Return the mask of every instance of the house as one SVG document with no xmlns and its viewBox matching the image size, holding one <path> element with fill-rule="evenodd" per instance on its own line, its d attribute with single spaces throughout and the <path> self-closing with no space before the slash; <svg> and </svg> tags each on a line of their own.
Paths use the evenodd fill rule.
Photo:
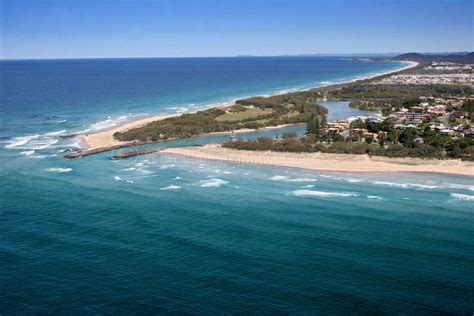
<svg viewBox="0 0 474 316">
<path fill-rule="evenodd" d="M 413 112 L 412 112 L 405 113 L 405 117 L 404 115 L 405 120 L 410 121 L 419 120 L 421 123 L 421 121 L 423 118 L 423 113 Z"/>
<path fill-rule="evenodd" d="M 388 137 L 388 133 L 384 131 L 380 131 L 379 133 L 378 131 L 378 139 L 381 140 L 386 140 Z"/>
<path fill-rule="evenodd" d="M 439 131 L 441 135 L 451 135 L 454 131 L 448 128 L 444 129 L 443 129 Z"/>
<path fill-rule="evenodd" d="M 437 108 L 433 108 L 427 111 L 434 114 L 435 114 L 439 116 L 439 115 L 443 115 L 446 114 L 446 110 Z"/>
</svg>

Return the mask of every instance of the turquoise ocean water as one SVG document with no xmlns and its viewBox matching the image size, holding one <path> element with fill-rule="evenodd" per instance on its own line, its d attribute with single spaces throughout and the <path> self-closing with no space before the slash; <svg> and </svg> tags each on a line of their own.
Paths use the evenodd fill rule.
<svg viewBox="0 0 474 316">
<path fill-rule="evenodd" d="M 266 313 L 279 312 L 332 314 L 363 313 L 445 313 L 468 314 L 474 312 L 474 180 L 468 177 L 431 174 L 355 174 L 311 171 L 190 159 L 167 154 L 155 154 L 113 162 L 109 152 L 68 162 L 62 159 L 63 150 L 76 146 L 73 134 L 83 131 L 96 131 L 147 114 L 185 112 L 251 95 L 262 95 L 344 81 L 399 68 L 401 63 L 377 62 L 355 62 L 342 58 L 267 57 L 252 58 L 119 59 L 111 60 L 0 61 L 0 314 L 83 313 Z M 331 120 L 361 114 L 344 103 L 327 102 Z M 228 135 L 203 137 L 159 144 L 153 146 L 180 146 L 225 141 Z M 273 136 L 288 131 L 304 132 L 304 125 L 249 133 L 241 137 Z"/>
</svg>

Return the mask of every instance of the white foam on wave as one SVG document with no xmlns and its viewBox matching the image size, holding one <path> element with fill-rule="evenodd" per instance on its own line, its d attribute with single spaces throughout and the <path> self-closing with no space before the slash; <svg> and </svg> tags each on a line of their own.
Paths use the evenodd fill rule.
<svg viewBox="0 0 474 316">
<path fill-rule="evenodd" d="M 13 138 L 10 140 L 9 140 L 7 145 L 4 147 L 8 149 L 18 147 L 26 144 L 30 141 L 32 140 L 40 137 L 40 135 L 31 135 L 27 136 L 22 136 Z"/>
<path fill-rule="evenodd" d="M 178 176 L 173 179 L 177 180 L 181 180 L 181 177 Z"/>
<path fill-rule="evenodd" d="M 169 164 L 167 165 L 163 165 L 158 168 L 160 169 L 167 169 L 177 166 L 174 164 Z"/>
<path fill-rule="evenodd" d="M 368 195 L 367 198 L 367 199 L 376 200 L 382 200 L 383 198 L 379 196 Z"/>
<path fill-rule="evenodd" d="M 314 182 L 318 180 L 314 178 L 291 178 L 287 176 L 277 175 L 272 177 L 271 176 L 270 180 L 275 181 L 295 182 Z"/>
<path fill-rule="evenodd" d="M 59 140 L 55 138 L 39 138 L 41 139 L 34 140 L 29 143 L 28 142 L 28 146 L 24 146 L 25 149 L 34 150 L 40 150 L 45 149 L 59 142 Z"/>
<path fill-rule="evenodd" d="M 149 170 L 145 169 L 137 168 L 136 171 L 140 173 L 145 175 L 152 174 L 153 174 L 153 172 Z"/>
<path fill-rule="evenodd" d="M 474 191 L 474 186 L 472 185 L 460 184 L 456 184 L 453 183 L 449 184 L 444 184 L 443 187 L 450 188 L 459 189 L 463 189 L 471 191 Z"/>
<path fill-rule="evenodd" d="M 329 175 L 322 175 L 321 173 L 320 177 L 324 178 L 333 179 L 341 181 L 343 181 L 351 183 L 357 183 L 365 181 L 362 179 L 350 177 L 335 176 Z"/>
<path fill-rule="evenodd" d="M 27 151 L 23 151 L 19 153 L 23 155 L 26 156 L 30 156 L 35 153 L 35 150 L 29 150 Z"/>
<path fill-rule="evenodd" d="M 189 109 L 185 107 L 181 107 L 177 109 L 176 108 L 176 113 L 184 113 L 189 111 Z"/>
<path fill-rule="evenodd" d="M 123 181 L 123 179 L 122 178 L 118 176 L 114 176 L 114 179 L 117 181 Z"/>
<path fill-rule="evenodd" d="M 65 130 L 61 130 L 59 131 L 50 132 L 45 134 L 43 135 L 45 136 L 55 136 L 63 134 L 67 131 Z"/>
<path fill-rule="evenodd" d="M 32 155 L 28 156 L 28 158 L 41 159 L 49 158 L 54 157 L 58 156 L 56 155 L 58 154 L 46 154 L 42 155 Z"/>
<path fill-rule="evenodd" d="M 455 199 L 466 201 L 474 201 L 474 196 L 472 195 L 461 194 L 455 193 L 450 193 L 451 197 Z"/>
<path fill-rule="evenodd" d="M 160 190 L 177 190 L 181 189 L 181 187 L 176 185 L 171 185 L 164 187 L 160 188 Z"/>
<path fill-rule="evenodd" d="M 358 183 L 363 181 L 362 179 L 354 178 L 342 178 L 340 179 L 351 183 Z"/>
<path fill-rule="evenodd" d="M 66 168 L 57 167 L 53 168 L 48 168 L 45 170 L 49 172 L 62 173 L 67 173 L 72 171 L 74 169 L 70 168 Z"/>
<path fill-rule="evenodd" d="M 129 168 L 123 169 L 121 170 L 126 171 L 132 171 L 137 169 L 133 167 L 131 167 Z"/>
<path fill-rule="evenodd" d="M 229 183 L 230 182 L 221 179 L 215 178 L 211 178 L 213 179 L 204 180 L 200 181 L 200 186 L 203 187 L 221 187 L 221 186 Z"/>
<path fill-rule="evenodd" d="M 58 136 L 65 133 L 67 130 L 62 130 L 58 131 L 49 132 L 44 134 L 39 134 L 23 136 L 15 137 L 7 141 L 6 149 L 19 149 L 24 150 L 20 153 L 26 156 L 26 153 L 30 153 L 32 151 L 45 149 L 59 142 Z"/>
<path fill-rule="evenodd" d="M 314 182 L 318 180 L 314 178 L 313 178 L 291 178 L 286 181 L 291 182 Z"/>
<path fill-rule="evenodd" d="M 435 189 L 440 187 L 435 185 L 430 185 L 411 183 L 399 183 L 383 181 L 371 181 L 372 184 L 383 185 L 392 187 L 405 188 L 412 188 L 431 189 Z"/>
<path fill-rule="evenodd" d="M 270 180 L 275 181 L 284 181 L 288 179 L 290 177 L 285 176 L 278 175 L 271 177 Z"/>
<path fill-rule="evenodd" d="M 90 125 L 90 128 L 82 132 L 97 131 L 98 131 L 116 126 L 117 124 L 125 122 L 128 118 L 128 116 L 126 115 L 122 115 L 114 119 L 110 116 L 108 116 L 106 120 L 99 121 Z"/>
<path fill-rule="evenodd" d="M 304 188 L 311 188 L 315 187 L 315 185 L 309 184 L 310 185 L 305 185 Z"/>
<path fill-rule="evenodd" d="M 71 143 L 66 145 L 68 146 L 66 147 L 72 148 L 70 147 L 75 148 L 81 148 L 80 140 L 76 140 L 78 139 L 75 140 Z"/>
<path fill-rule="evenodd" d="M 221 170 L 217 169 L 217 170 L 212 171 L 217 174 L 232 174 L 232 172 L 228 171 Z"/>
<path fill-rule="evenodd" d="M 358 194 L 353 192 L 327 192 L 323 191 L 307 190 L 294 190 L 296 191 L 291 191 L 290 194 L 296 196 L 309 196 L 330 197 L 353 197 L 358 196 Z"/>
</svg>

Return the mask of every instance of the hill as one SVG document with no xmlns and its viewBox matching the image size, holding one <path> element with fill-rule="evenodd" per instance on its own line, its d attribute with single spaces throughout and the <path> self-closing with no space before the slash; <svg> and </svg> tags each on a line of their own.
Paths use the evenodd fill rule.
<svg viewBox="0 0 474 316">
<path fill-rule="evenodd" d="M 439 55 L 433 54 L 423 54 L 411 52 L 412 53 L 407 53 L 399 55 L 395 57 L 391 58 L 391 60 L 401 60 L 424 61 L 446 61 L 466 63 L 474 63 L 474 52 L 466 53 L 458 53 L 444 54 L 446 55 L 440 54 Z"/>
</svg>

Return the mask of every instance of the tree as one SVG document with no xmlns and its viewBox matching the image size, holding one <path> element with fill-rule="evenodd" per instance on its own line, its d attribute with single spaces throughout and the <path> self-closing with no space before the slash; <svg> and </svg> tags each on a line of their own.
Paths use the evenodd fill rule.
<svg viewBox="0 0 474 316">
<path fill-rule="evenodd" d="M 351 122 L 350 127 L 353 128 L 362 128 L 360 129 L 366 128 L 366 124 L 360 119 L 358 119 Z"/>
<path fill-rule="evenodd" d="M 406 128 L 401 134 L 399 137 L 400 142 L 404 144 L 406 146 L 412 146 L 413 144 L 414 139 L 417 137 L 417 130 L 414 128 L 413 128 L 409 127 L 411 128 Z"/>
<path fill-rule="evenodd" d="M 465 102 L 462 108 L 463 111 L 467 112 L 472 116 L 474 112 L 474 102 L 473 100 L 469 100 Z"/>
<path fill-rule="evenodd" d="M 325 116 L 316 116 L 312 113 L 309 120 L 308 119 L 307 128 L 307 132 L 308 134 L 312 134 L 316 136 L 316 139 L 319 139 L 321 135 L 321 128 L 326 124 L 326 120 Z"/>
</svg>

